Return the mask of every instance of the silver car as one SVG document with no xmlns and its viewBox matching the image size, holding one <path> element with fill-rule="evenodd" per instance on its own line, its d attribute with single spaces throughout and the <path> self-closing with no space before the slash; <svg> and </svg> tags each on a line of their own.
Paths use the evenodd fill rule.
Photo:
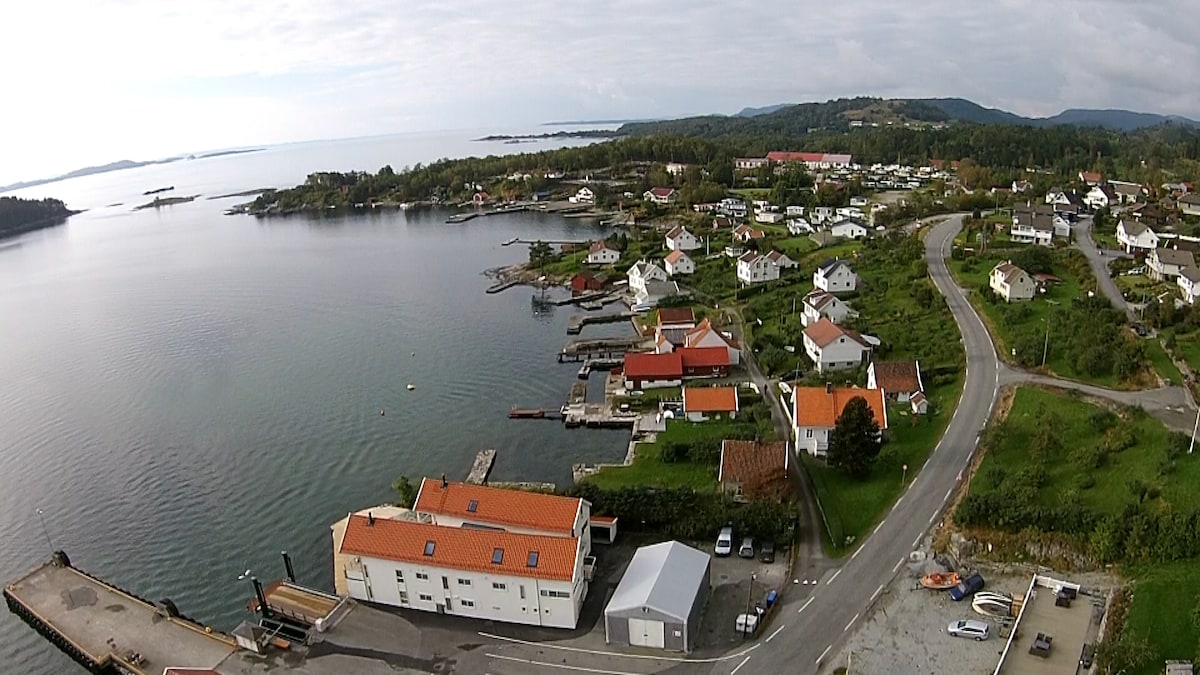
<svg viewBox="0 0 1200 675">
<path fill-rule="evenodd" d="M 732 527 L 726 526 L 720 530 L 714 549 L 715 554 L 720 557 L 730 556 L 732 552 L 733 533 Z"/>
<path fill-rule="evenodd" d="M 990 630 L 990 624 L 986 622 L 977 620 L 959 620 L 949 624 L 947 631 L 951 636 L 972 638 L 978 641 L 984 640 L 988 638 Z"/>
</svg>

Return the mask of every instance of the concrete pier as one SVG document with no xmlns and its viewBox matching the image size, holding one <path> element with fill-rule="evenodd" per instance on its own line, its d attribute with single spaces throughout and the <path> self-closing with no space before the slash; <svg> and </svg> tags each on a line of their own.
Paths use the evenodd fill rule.
<svg viewBox="0 0 1200 675">
<path fill-rule="evenodd" d="M 652 347 L 653 343 L 645 338 L 636 337 L 603 338 L 588 340 L 570 340 L 560 352 L 557 357 L 559 362 L 572 361 L 580 361 L 592 358 L 612 358 L 623 357 L 626 352 L 634 350 L 647 349 Z"/>
<path fill-rule="evenodd" d="M 496 451 L 493 447 L 478 452 L 475 458 L 470 471 L 465 481 L 466 483 L 481 484 L 486 482 L 495 461 Z"/>
<path fill-rule="evenodd" d="M 568 335 L 580 334 L 582 330 L 585 326 L 595 324 L 613 323 L 631 319 L 638 314 L 629 310 L 624 312 L 618 312 L 601 314 L 581 315 L 573 315 L 569 320 L 567 330 Z"/>
</svg>

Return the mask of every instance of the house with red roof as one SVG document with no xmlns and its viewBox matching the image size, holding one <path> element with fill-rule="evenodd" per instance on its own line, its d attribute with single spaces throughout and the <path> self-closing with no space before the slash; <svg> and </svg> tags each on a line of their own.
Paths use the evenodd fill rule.
<svg viewBox="0 0 1200 675">
<path fill-rule="evenodd" d="M 642 390 L 652 388 L 674 387 L 682 385 L 683 373 L 682 355 L 676 352 L 662 353 L 640 353 L 630 352 L 625 355 L 623 373 L 625 388 L 629 390 Z"/>
<path fill-rule="evenodd" d="M 739 408 L 739 401 L 736 387 L 684 387 L 682 391 L 684 413 L 688 421 L 695 422 L 700 422 L 712 419 L 735 419 Z"/>
<path fill-rule="evenodd" d="M 920 371 L 919 361 L 874 361 L 868 366 L 867 377 L 867 388 L 883 390 L 886 398 L 907 403 L 914 394 L 923 392 L 923 384 Z"/>
<path fill-rule="evenodd" d="M 723 492 L 732 496 L 737 501 L 746 501 L 757 498 L 778 498 L 789 492 L 790 453 L 787 442 L 781 441 L 769 442 L 727 439 L 722 441 L 718 478 L 718 482 Z"/>
<path fill-rule="evenodd" d="M 672 188 L 655 187 L 643 193 L 643 200 L 660 205 L 670 205 L 676 203 L 679 198 L 678 192 Z"/>
<path fill-rule="evenodd" d="M 803 340 L 806 354 L 816 367 L 819 374 L 834 370 L 855 368 L 865 363 L 874 346 L 873 342 L 874 338 L 869 339 L 857 332 L 834 323 L 824 316 L 816 322 L 806 327 L 803 332 Z"/>
<path fill-rule="evenodd" d="M 404 608 L 487 620 L 571 629 L 576 627 L 595 561 L 590 557 L 589 503 L 584 499 L 427 479 L 422 482 L 413 510 L 389 509 L 393 517 L 377 517 L 370 511 L 349 515 L 339 541 L 335 530 L 335 551 L 340 557 L 348 595 L 357 599 Z"/>
<path fill-rule="evenodd" d="M 797 449 L 803 448 L 812 456 L 823 456 L 827 454 L 830 435 L 847 404 L 855 398 L 864 398 L 881 431 L 886 430 L 888 425 L 885 398 L 882 389 L 863 389 L 855 387 L 835 387 L 828 384 L 824 387 L 795 387 L 792 391 L 792 429 Z"/>
<path fill-rule="evenodd" d="M 682 275 L 689 275 L 695 273 L 695 263 L 683 250 L 677 249 L 672 251 L 664 258 L 665 270 L 669 276 Z"/>
<path fill-rule="evenodd" d="M 740 345 L 730 336 L 715 329 L 710 319 L 706 318 L 684 334 L 683 346 L 690 348 L 721 347 L 727 352 L 729 365 L 736 365 L 740 363 Z"/>
<path fill-rule="evenodd" d="M 730 363 L 728 350 L 723 346 L 697 347 L 678 347 L 674 352 L 680 356 L 684 378 L 717 377 L 723 377 L 728 374 Z"/>
</svg>

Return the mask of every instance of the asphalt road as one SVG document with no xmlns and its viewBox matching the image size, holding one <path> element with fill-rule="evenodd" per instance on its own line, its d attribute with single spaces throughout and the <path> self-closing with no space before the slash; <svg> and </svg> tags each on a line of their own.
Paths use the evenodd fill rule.
<svg viewBox="0 0 1200 675">
<path fill-rule="evenodd" d="M 808 595 L 792 594 L 757 648 L 745 655 L 746 660 L 723 661 L 712 666 L 712 673 L 761 672 L 817 673 L 827 669 L 825 661 L 874 601 L 933 524 L 938 520 L 976 446 L 996 400 L 999 367 L 991 337 L 962 292 L 953 282 L 946 265 L 951 240 L 962 227 L 962 216 L 953 216 L 933 228 L 926 237 L 926 255 L 930 276 L 948 303 L 963 338 L 966 354 L 966 378 L 963 394 L 942 440 L 894 508 L 842 567 L 824 576 Z"/>
<path fill-rule="evenodd" d="M 1125 313 L 1132 322 L 1134 317 L 1132 311 L 1115 282 L 1110 275 L 1108 267 L 1111 256 L 1102 255 L 1091 237 L 1091 229 L 1094 221 L 1090 216 L 1080 220 L 1076 228 L 1076 246 L 1086 257 L 1096 279 L 1100 291 L 1107 297 L 1114 308 Z"/>
</svg>

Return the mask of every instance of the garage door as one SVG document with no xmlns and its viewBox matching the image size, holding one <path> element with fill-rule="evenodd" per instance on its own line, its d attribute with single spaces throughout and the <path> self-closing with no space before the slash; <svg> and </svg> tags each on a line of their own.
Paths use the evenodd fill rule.
<svg viewBox="0 0 1200 675">
<path fill-rule="evenodd" d="M 632 646 L 640 646 L 656 648 L 663 648 L 665 644 L 665 631 L 664 622 L 658 621 L 629 618 L 629 641 Z"/>
</svg>

